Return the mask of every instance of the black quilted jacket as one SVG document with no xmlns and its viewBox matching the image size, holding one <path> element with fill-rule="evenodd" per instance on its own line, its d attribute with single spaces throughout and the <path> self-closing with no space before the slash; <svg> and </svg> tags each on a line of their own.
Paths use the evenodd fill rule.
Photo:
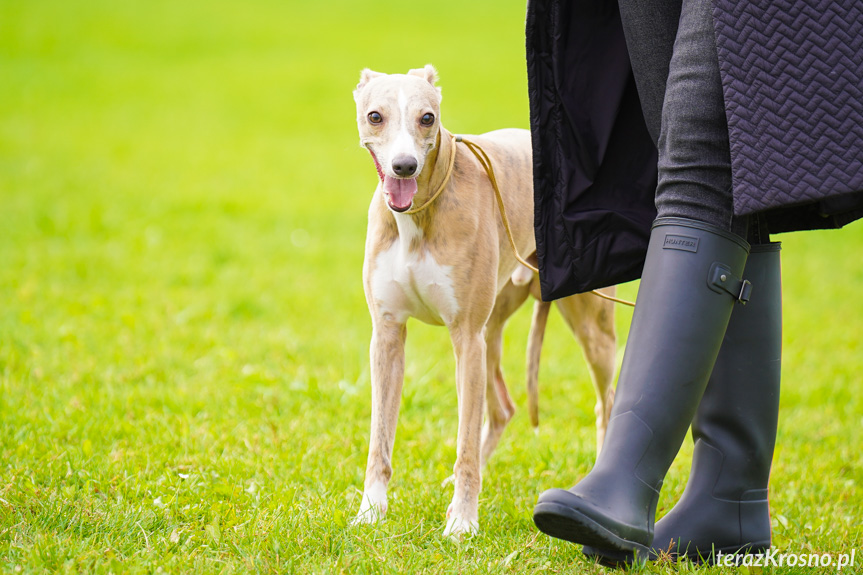
<svg viewBox="0 0 863 575">
<path fill-rule="evenodd" d="M 548 300 L 640 278 L 651 224 L 655 216 L 656 152 L 644 124 L 617 11 L 617 0 L 529 0 L 527 18 L 527 58 L 534 161 L 536 235 L 543 298 Z M 714 0 L 714 15 L 731 145 L 735 214 L 765 213 L 772 233 L 842 226 L 863 216 L 863 0 Z"/>
</svg>

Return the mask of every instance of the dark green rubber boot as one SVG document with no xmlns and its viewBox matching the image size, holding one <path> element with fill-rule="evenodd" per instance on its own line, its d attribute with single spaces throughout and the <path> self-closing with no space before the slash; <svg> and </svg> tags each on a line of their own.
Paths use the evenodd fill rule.
<svg viewBox="0 0 863 575">
<path fill-rule="evenodd" d="M 685 556 L 692 560 L 714 562 L 714 553 L 761 552 L 770 547 L 771 535 L 767 490 L 777 428 L 780 390 L 780 368 L 782 332 L 780 254 L 780 243 L 753 246 L 744 272 L 754 287 L 750 302 L 745 306 L 738 306 L 732 316 L 714 369 L 692 424 L 692 435 L 695 446 L 690 476 L 682 497 L 672 510 L 656 524 L 653 546 L 659 554 L 668 553 L 672 556 Z"/>
<path fill-rule="evenodd" d="M 593 470 L 570 490 L 552 489 L 541 494 L 533 514 L 538 529 L 552 536 L 591 547 L 605 563 L 619 563 L 646 559 L 652 542 L 656 505 L 662 481 L 682 443 L 713 368 L 735 301 L 748 299 L 749 283 L 741 279 L 750 245 L 734 234 L 701 222 L 680 218 L 661 218 L 654 223 L 606 439 Z"/>
</svg>

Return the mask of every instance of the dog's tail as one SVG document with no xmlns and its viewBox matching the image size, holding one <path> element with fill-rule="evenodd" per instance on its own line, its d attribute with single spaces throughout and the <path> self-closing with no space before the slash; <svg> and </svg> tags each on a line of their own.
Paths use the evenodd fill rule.
<svg viewBox="0 0 863 575">
<path fill-rule="evenodd" d="M 539 420 L 538 403 L 539 399 L 538 388 L 538 380 L 541 351 L 551 303 L 537 300 L 534 305 L 533 315 L 529 334 L 527 352 L 527 383 L 528 405 L 530 420 L 534 430 L 538 430 Z"/>
</svg>

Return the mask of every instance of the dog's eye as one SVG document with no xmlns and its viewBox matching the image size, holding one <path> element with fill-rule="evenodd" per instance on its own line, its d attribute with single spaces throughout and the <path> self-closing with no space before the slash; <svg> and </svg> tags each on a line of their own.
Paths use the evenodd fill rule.
<svg viewBox="0 0 863 575">
<path fill-rule="evenodd" d="M 378 124 L 382 123 L 383 119 L 380 113 L 374 111 L 368 114 L 368 119 L 370 123 L 374 124 Z"/>
<path fill-rule="evenodd" d="M 434 115 L 430 113 L 427 113 L 422 116 L 420 121 L 422 125 L 429 126 L 433 124 L 435 119 Z"/>
</svg>

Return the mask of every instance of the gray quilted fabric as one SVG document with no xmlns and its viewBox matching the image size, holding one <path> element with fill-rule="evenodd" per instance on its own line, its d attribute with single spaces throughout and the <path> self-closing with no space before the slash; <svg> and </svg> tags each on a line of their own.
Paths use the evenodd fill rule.
<svg viewBox="0 0 863 575">
<path fill-rule="evenodd" d="M 788 205 L 817 201 L 830 196 L 863 190 L 863 0 L 714 0 L 714 14 L 730 134 L 736 214 L 745 214 Z"/>
</svg>

